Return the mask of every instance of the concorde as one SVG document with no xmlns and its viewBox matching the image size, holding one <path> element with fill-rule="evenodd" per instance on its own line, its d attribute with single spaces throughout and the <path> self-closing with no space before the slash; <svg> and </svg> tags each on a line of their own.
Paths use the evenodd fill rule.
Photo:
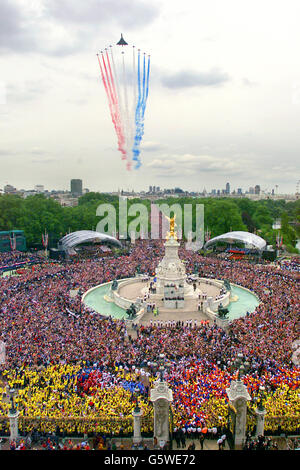
<svg viewBox="0 0 300 470">
<path fill-rule="evenodd" d="M 122 33 L 121 32 L 121 37 L 118 43 L 116 44 L 119 45 L 124 46 L 129 44 L 124 40 Z"/>
</svg>

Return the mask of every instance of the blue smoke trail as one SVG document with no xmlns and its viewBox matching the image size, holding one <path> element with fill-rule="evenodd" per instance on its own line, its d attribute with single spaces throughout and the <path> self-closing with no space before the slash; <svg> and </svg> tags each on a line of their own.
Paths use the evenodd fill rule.
<svg viewBox="0 0 300 470">
<path fill-rule="evenodd" d="M 133 155 L 133 160 L 136 162 L 135 169 L 137 169 L 141 166 L 141 162 L 139 157 L 140 153 L 140 146 L 141 142 L 144 132 L 144 117 L 149 90 L 150 61 L 150 56 L 148 56 L 147 73 L 146 72 L 146 61 L 144 53 L 143 68 L 143 78 L 141 84 L 140 61 L 140 52 L 138 58 L 138 83 L 139 93 L 138 100 L 136 108 L 135 117 L 136 131 L 134 139 L 134 144 L 132 149 Z"/>
<path fill-rule="evenodd" d="M 146 89 L 145 96 L 143 104 L 143 109 L 142 116 L 144 120 L 145 108 L 146 110 L 146 104 L 148 96 L 149 90 L 149 84 L 150 66 L 150 56 L 148 56 L 147 74 L 146 83 Z"/>
<path fill-rule="evenodd" d="M 139 156 L 140 152 L 139 148 L 140 138 L 139 140 L 140 132 L 140 118 L 142 102 L 143 101 L 141 87 L 141 73 L 140 68 L 141 70 L 140 57 L 140 51 L 138 51 L 138 99 L 136 107 L 135 118 L 136 130 L 135 134 L 133 147 L 132 152 L 133 150 L 133 160 L 137 162 L 137 166 L 140 162 L 139 161 Z M 143 82 L 144 84 L 144 79 Z M 143 94 L 144 96 L 144 91 Z"/>
<path fill-rule="evenodd" d="M 146 77 L 145 68 L 145 55 L 144 53 L 143 62 L 143 95 L 142 102 L 144 102 L 145 98 L 145 75 Z"/>
</svg>

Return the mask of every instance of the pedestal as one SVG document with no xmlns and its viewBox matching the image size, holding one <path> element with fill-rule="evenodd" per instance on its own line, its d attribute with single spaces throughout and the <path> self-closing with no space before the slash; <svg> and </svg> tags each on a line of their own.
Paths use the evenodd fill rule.
<svg viewBox="0 0 300 470">
<path fill-rule="evenodd" d="M 251 401 L 251 398 L 244 383 L 241 380 L 231 381 L 230 387 L 226 389 L 227 394 L 230 402 L 233 407 L 236 411 L 235 422 L 234 443 L 236 447 L 242 446 L 245 441 L 246 435 L 246 431 L 247 421 L 246 423 L 247 415 L 247 401 Z"/>
<path fill-rule="evenodd" d="M 10 423 L 10 441 L 16 441 L 18 438 L 19 437 L 18 432 L 18 422 L 19 412 L 17 411 L 12 413 L 11 410 L 8 415 Z"/>
<path fill-rule="evenodd" d="M 227 327 L 228 329 L 229 323 L 229 319 L 227 318 L 221 318 L 217 316 L 216 317 L 216 322 L 217 326 L 223 329 L 224 331 Z"/>
<path fill-rule="evenodd" d="M 153 403 L 154 409 L 154 438 L 156 438 L 158 442 L 168 442 L 170 434 L 169 431 L 169 408 L 170 404 L 173 400 L 173 396 L 172 391 L 168 386 L 166 382 L 162 381 L 158 381 L 155 386 L 150 392 L 150 399 Z"/>
<path fill-rule="evenodd" d="M 263 436 L 264 434 L 264 424 L 266 412 L 266 409 L 260 410 L 257 408 L 255 412 L 256 414 L 256 436 Z"/>
<path fill-rule="evenodd" d="M 160 298 L 168 296 L 168 286 L 173 285 L 176 290 L 183 298 L 190 291 L 190 286 L 186 282 L 187 277 L 184 263 L 180 259 L 178 255 L 178 250 L 180 245 L 176 239 L 171 238 L 164 243 L 165 249 L 165 254 L 163 258 L 156 269 L 156 292 Z"/>
<path fill-rule="evenodd" d="M 143 411 L 140 409 L 137 411 L 135 408 L 132 413 L 134 422 L 133 421 L 134 428 L 133 441 L 134 443 L 138 443 L 141 442 L 142 438 L 141 433 L 141 418 L 143 414 Z"/>
</svg>

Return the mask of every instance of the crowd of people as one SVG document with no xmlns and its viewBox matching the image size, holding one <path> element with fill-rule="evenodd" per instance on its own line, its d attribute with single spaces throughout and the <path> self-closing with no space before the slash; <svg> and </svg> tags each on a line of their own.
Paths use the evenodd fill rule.
<svg viewBox="0 0 300 470">
<path fill-rule="evenodd" d="M 300 409 L 299 393 L 300 367 L 292 361 L 293 344 L 299 337 L 299 272 L 266 263 L 258 266 L 245 262 L 232 263 L 223 259 L 204 257 L 181 246 L 180 257 L 184 260 L 187 273 L 193 273 L 196 265 L 200 275 L 207 278 L 228 279 L 255 292 L 261 301 L 255 311 L 231 322 L 227 332 L 210 322 L 183 324 L 177 321 L 166 324 L 141 325 L 136 328 L 137 338 L 133 338 L 128 334 L 126 321 L 105 317 L 87 309 L 81 302 L 81 293 L 98 284 L 135 275 L 137 269 L 151 277 L 164 253 L 163 244 L 159 241 L 141 241 L 134 244 L 127 254 L 56 263 L 49 261 L 29 269 L 20 277 L 0 278 L 0 341 L 5 342 L 6 352 L 5 363 L 0 365 L 0 416 L 6 416 L 9 408 L 6 386 L 18 389 L 16 401 L 21 417 L 20 426 L 25 433 L 33 431 L 37 425 L 37 417 L 44 418 L 39 423 L 40 431 L 74 435 L 89 432 L 118 434 L 121 428 L 129 435 L 132 431 L 132 421 L 126 419 L 130 417 L 135 398 L 134 389 L 139 385 L 139 402 L 147 418 L 153 412 L 149 398 L 149 390 L 155 378 L 151 366 L 162 352 L 171 365 L 165 375 L 173 391 L 174 426 L 183 430 L 223 427 L 227 424 L 227 399 L 226 390 L 235 374 L 234 360 L 241 352 L 251 365 L 244 379 L 253 400 L 250 406 L 255 407 L 260 385 L 265 385 L 266 431 L 276 432 L 279 419 L 284 418 L 284 432 L 298 432 Z M 144 419 L 143 432 L 149 432 L 150 420 Z M 0 421 L 3 431 L 8 423 Z M 77 288 L 79 295 L 70 296 Z M 75 316 L 68 315 L 68 311 L 75 312 Z"/>
<path fill-rule="evenodd" d="M 13 251 L 9 252 L 0 252 L 0 272 L 5 270 L 12 269 L 12 270 L 16 268 L 16 266 L 25 266 L 30 263 L 32 264 L 42 262 L 42 258 L 36 253 L 30 253 L 18 251 Z"/>
<path fill-rule="evenodd" d="M 285 259 L 281 261 L 280 260 L 280 265 L 286 270 L 292 271 L 300 273 L 300 256 L 294 256 L 293 258 L 289 259 Z"/>
</svg>

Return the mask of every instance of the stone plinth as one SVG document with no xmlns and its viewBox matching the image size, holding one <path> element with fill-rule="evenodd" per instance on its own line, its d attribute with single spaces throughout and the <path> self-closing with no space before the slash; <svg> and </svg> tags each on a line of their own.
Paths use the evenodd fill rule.
<svg viewBox="0 0 300 470">
<path fill-rule="evenodd" d="M 251 398 L 244 383 L 240 380 L 234 380 L 230 383 L 230 387 L 226 389 L 227 394 L 231 405 L 235 408 L 236 412 L 235 431 L 234 440 L 235 446 L 239 447 L 242 446 L 245 441 L 246 435 L 246 431 L 247 405 L 247 401 L 251 401 Z"/>
<path fill-rule="evenodd" d="M 265 408 L 261 410 L 257 408 L 255 412 L 256 414 L 256 436 L 263 436 L 264 434 L 264 424 L 266 412 Z"/>
<path fill-rule="evenodd" d="M 14 412 L 9 411 L 8 417 L 10 422 L 10 441 L 15 441 L 17 440 L 19 436 L 18 431 L 18 421 L 19 413 L 18 411 Z"/>
<path fill-rule="evenodd" d="M 141 442 L 142 438 L 141 433 L 141 418 L 143 414 L 143 413 L 142 409 L 141 409 L 137 408 L 139 409 L 134 409 L 132 413 L 134 420 L 134 430 L 133 441 L 134 443 L 138 443 Z"/>
<path fill-rule="evenodd" d="M 159 441 L 169 441 L 169 408 L 170 404 L 173 400 L 173 396 L 172 391 L 168 386 L 166 382 L 162 381 L 158 381 L 155 386 L 150 392 L 150 400 L 152 401 L 154 408 L 154 437 Z"/>
<path fill-rule="evenodd" d="M 217 314 L 216 317 L 216 325 L 224 330 L 226 330 L 227 327 L 228 329 L 229 323 L 229 319 L 227 318 L 220 318 Z"/>
<path fill-rule="evenodd" d="M 173 285 L 175 290 L 175 296 L 182 296 L 183 298 L 180 303 L 180 308 L 182 308 L 184 304 L 184 296 L 191 292 L 191 286 L 188 285 L 186 281 L 187 277 L 184 263 L 180 259 L 178 255 L 178 250 L 180 245 L 176 239 L 171 237 L 164 245 L 165 247 L 165 255 L 159 264 L 156 270 L 156 292 L 157 296 L 163 298 L 168 292 L 170 290 L 168 286 Z"/>
</svg>

